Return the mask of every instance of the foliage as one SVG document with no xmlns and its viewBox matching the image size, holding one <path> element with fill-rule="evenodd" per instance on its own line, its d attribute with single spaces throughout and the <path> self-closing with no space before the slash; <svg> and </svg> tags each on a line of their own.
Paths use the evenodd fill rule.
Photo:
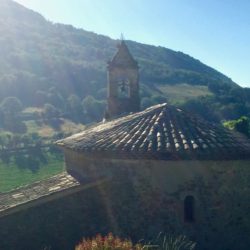
<svg viewBox="0 0 250 250">
<path fill-rule="evenodd" d="M 248 137 L 250 137 L 250 119 L 248 117 L 244 116 L 243 116 L 236 120 L 233 120 L 227 121 L 223 123 L 224 126 L 231 130 L 235 130 L 247 136 Z"/>
<path fill-rule="evenodd" d="M 201 98 L 192 99 L 181 105 L 182 108 L 188 112 L 195 114 L 197 114 L 205 119 L 209 121 L 214 121 L 219 122 L 220 119 L 218 113 L 217 113 L 214 111 L 218 109 L 211 109 L 213 97 L 199 97 Z"/>
<path fill-rule="evenodd" d="M 161 95 L 153 95 L 151 98 L 152 102 L 155 104 L 166 103 L 167 101 L 166 97 L 165 97 Z"/>
<path fill-rule="evenodd" d="M 104 101 L 106 97 L 106 61 L 112 57 L 116 49 L 116 41 L 104 36 L 85 31 L 81 29 L 77 29 L 69 25 L 55 24 L 47 21 L 40 15 L 19 5 L 13 1 L 0 1 L 0 31 L 1 35 L 0 42 L 0 102 L 11 96 L 18 98 L 22 103 L 24 107 L 37 106 L 42 107 L 47 103 L 52 105 L 62 114 L 75 122 L 93 122 L 99 120 L 103 117 Z M 188 93 L 189 96 L 198 96 L 208 92 L 214 94 L 213 105 L 208 105 L 211 114 L 215 109 L 219 119 L 232 119 L 250 113 L 250 90 L 239 87 L 229 78 L 188 55 L 165 48 L 153 46 L 127 41 L 128 47 L 140 65 L 141 93 L 143 108 L 156 103 L 162 102 L 165 97 L 169 98 L 168 90 L 164 90 L 164 86 L 179 86 L 185 84 L 194 86 L 192 93 Z M 175 103 L 182 101 L 184 92 L 189 92 L 185 89 L 174 98 Z M 77 103 L 72 104 L 72 95 L 77 96 Z M 95 112 L 89 112 L 90 106 Z M 201 101 L 194 104 L 200 105 Z"/>
<path fill-rule="evenodd" d="M 56 156 L 62 153 L 54 149 L 54 146 L 49 143 L 47 145 L 43 145 L 43 139 L 36 133 L 31 134 L 26 134 L 22 135 L 14 134 L 0 134 L 0 158 L 2 162 L 6 165 L 14 164 L 17 167 L 21 169 L 28 169 L 33 172 L 37 172 L 40 168 L 48 163 L 48 152 L 52 153 Z"/>
<path fill-rule="evenodd" d="M 26 127 L 24 123 L 22 121 L 21 117 L 20 117 L 23 106 L 21 102 L 18 98 L 14 97 L 7 97 L 1 102 L 0 107 L 0 113 L 1 117 L 0 126 L 12 132 L 21 133 L 25 133 L 26 131 Z"/>
<path fill-rule="evenodd" d="M 35 93 L 35 100 L 34 105 L 40 107 L 44 105 L 48 100 L 48 97 L 46 92 L 41 90 L 37 90 Z"/>
<path fill-rule="evenodd" d="M 182 235 L 178 236 L 177 237 L 164 235 L 158 238 L 158 242 L 159 250 L 194 250 L 196 245 L 196 243 L 190 240 L 185 236 Z"/>
<path fill-rule="evenodd" d="M 67 112 L 69 116 L 72 120 L 77 122 L 82 121 L 83 117 L 83 110 L 81 102 L 81 100 L 77 95 L 73 94 L 69 96 L 67 100 Z"/>
<path fill-rule="evenodd" d="M 19 99 L 23 107 L 37 106 L 46 108 L 46 103 L 54 106 L 58 113 L 73 121 L 87 123 L 102 120 L 107 91 L 106 86 L 106 61 L 112 57 L 116 49 L 116 41 L 106 37 L 75 28 L 69 25 L 55 24 L 47 21 L 40 15 L 22 7 L 13 1 L 0 1 L 0 31 L 1 35 L 0 42 L 0 103 L 11 96 Z M 223 120 L 229 120 L 236 119 L 241 116 L 250 116 L 250 89 L 240 87 L 227 77 L 197 60 L 181 52 L 177 52 L 166 48 L 153 46 L 127 41 L 127 45 L 140 66 L 140 79 L 142 108 L 167 100 L 176 104 L 180 103 L 192 112 L 196 112 L 206 119 L 217 122 Z M 23 124 L 23 115 L 17 119 L 19 115 L 14 118 L 4 117 L 0 119 L 0 126 L 21 132 L 25 131 Z M 15 123 L 17 127 L 8 126 Z"/>
<path fill-rule="evenodd" d="M 91 96 L 88 96 L 83 99 L 82 104 L 85 114 L 90 120 L 99 121 L 103 118 L 104 114 L 105 106 L 105 102 L 103 101 L 99 101 L 95 99 L 95 98 Z"/>
<path fill-rule="evenodd" d="M 14 114 L 18 114 L 22 109 L 22 104 L 20 100 L 18 98 L 14 97 L 6 97 L 1 103 L 0 105 L 1 109 L 4 113 Z"/>
<path fill-rule="evenodd" d="M 53 106 L 52 104 L 46 103 L 44 106 L 44 113 L 46 118 L 51 118 L 58 117 L 59 113 L 58 109 Z"/>
<path fill-rule="evenodd" d="M 75 249 L 78 250 L 134 250 L 141 250 L 143 249 L 142 245 L 138 244 L 134 245 L 131 240 L 126 239 L 122 239 L 113 235 L 114 234 L 110 233 L 106 236 L 96 235 L 98 236 L 94 237 L 89 239 L 83 239 L 82 242 L 77 245 Z"/>
<path fill-rule="evenodd" d="M 56 107 L 60 110 L 64 110 L 65 108 L 65 101 L 61 94 L 55 89 L 57 88 L 52 88 L 54 87 L 50 88 L 49 92 L 47 96 L 47 100 L 51 103 L 50 104 Z M 41 91 L 40 93 L 40 98 L 41 96 Z"/>
<path fill-rule="evenodd" d="M 65 167 L 61 150 L 51 143 L 51 142 L 69 135 L 74 131 L 76 132 L 83 128 L 83 126 L 77 125 L 67 120 L 63 120 L 62 128 L 61 131 L 56 133 L 56 130 L 51 129 L 51 134 L 45 133 L 50 127 L 43 123 L 38 125 L 37 125 L 35 121 L 31 121 L 27 122 L 28 132 L 27 134 L 19 134 L 2 131 L 0 134 L 0 173 L 1 177 L 0 188 L 0 192 L 4 192 L 22 185 L 28 184 L 41 179 L 46 178 L 63 171 Z M 39 130 L 39 134 L 35 132 Z"/>
<path fill-rule="evenodd" d="M 159 250 L 194 250 L 196 245 L 193 241 L 188 240 L 186 236 L 180 236 L 176 237 L 163 235 L 165 236 L 160 235 L 155 243 L 156 244 L 133 244 L 131 240 L 126 239 L 124 240 L 118 237 L 115 237 L 111 232 L 106 236 L 98 235 L 95 237 L 88 239 L 83 238 L 82 242 L 77 245 L 75 249 L 78 250 L 94 250 L 92 249 L 99 250 L 129 250 L 134 249 L 141 250 L 143 249 L 148 250 L 152 249 Z"/>
<path fill-rule="evenodd" d="M 12 159 L 18 167 L 23 169 L 27 168 L 35 172 L 39 169 L 40 163 L 46 163 L 47 161 L 45 156 L 45 152 L 40 147 L 41 142 L 39 137 L 37 138 L 32 135 L 22 135 L 24 136 L 16 135 L 10 135 L 0 135 L 0 146 L 1 144 L 0 158 L 2 162 L 9 165 Z"/>
</svg>

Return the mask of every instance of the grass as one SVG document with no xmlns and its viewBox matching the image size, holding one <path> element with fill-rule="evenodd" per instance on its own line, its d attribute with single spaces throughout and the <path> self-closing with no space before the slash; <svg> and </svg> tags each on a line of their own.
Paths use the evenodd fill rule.
<svg viewBox="0 0 250 250">
<path fill-rule="evenodd" d="M 12 162 L 8 165 L 4 164 L 0 159 L 0 192 L 6 192 L 24 185 L 27 185 L 40 180 L 48 178 L 61 172 L 65 170 L 65 164 L 63 158 L 59 159 L 52 155 L 48 153 L 48 164 L 41 166 L 37 172 L 35 173 L 28 169 L 20 169 Z M 49 140 L 58 132 L 62 132 L 66 134 L 75 133 L 82 131 L 85 127 L 84 125 L 80 124 L 73 123 L 72 121 L 62 118 L 59 130 L 57 130 L 45 123 L 41 122 L 40 123 L 33 120 L 25 121 L 27 129 L 27 134 L 38 133 L 44 140 Z M 41 110 L 37 108 L 30 107 L 25 110 L 26 113 L 41 112 Z M 0 129 L 0 135 L 9 134 L 13 134 L 13 133 Z"/>
<path fill-rule="evenodd" d="M 60 173 L 64 171 L 65 169 L 64 159 L 56 159 L 54 156 L 50 155 L 48 157 L 48 164 L 41 166 L 41 168 L 37 171 L 39 172 L 34 173 L 28 169 L 19 169 L 15 164 L 11 163 L 10 164 L 9 166 L 4 164 L 0 161 L 0 192 L 6 192 L 24 185 L 27 185 L 34 182 L 51 177 L 52 176 Z"/>
<path fill-rule="evenodd" d="M 63 122 L 61 126 L 61 131 L 67 134 L 70 133 L 77 133 L 85 129 L 85 126 L 82 124 L 78 123 L 78 124 L 71 121 L 67 119 L 63 119 Z"/>
<path fill-rule="evenodd" d="M 209 91 L 207 86 L 195 85 L 191 85 L 184 83 L 180 84 L 172 85 L 158 85 L 157 88 L 166 96 L 170 103 L 175 104 L 180 104 L 185 102 L 191 99 L 202 96 L 212 95 L 213 94 Z"/>
</svg>

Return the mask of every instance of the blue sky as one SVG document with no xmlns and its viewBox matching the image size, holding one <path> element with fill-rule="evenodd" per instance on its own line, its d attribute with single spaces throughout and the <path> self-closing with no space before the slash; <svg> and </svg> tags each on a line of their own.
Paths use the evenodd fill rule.
<svg viewBox="0 0 250 250">
<path fill-rule="evenodd" d="M 18 0 L 19 3 L 40 13 L 48 20 L 67 24 L 71 24 L 76 27 L 106 35 L 116 39 L 123 33 L 126 39 L 148 44 L 164 46 L 168 48 L 186 53 L 198 59 L 204 63 L 220 71 L 242 86 L 250 87 L 250 0 L 134 0 L 22 0 Z"/>
</svg>

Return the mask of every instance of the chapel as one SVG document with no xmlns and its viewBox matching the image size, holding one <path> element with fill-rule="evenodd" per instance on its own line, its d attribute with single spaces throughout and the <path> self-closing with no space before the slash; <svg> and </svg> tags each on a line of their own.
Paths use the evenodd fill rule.
<svg viewBox="0 0 250 250">
<path fill-rule="evenodd" d="M 241 207 L 244 200 L 234 201 L 224 193 L 224 189 L 231 185 L 234 186 L 234 181 L 239 172 L 249 171 L 250 161 L 250 141 L 239 133 L 232 132 L 220 125 L 208 122 L 197 116 L 166 103 L 156 105 L 140 111 L 139 86 L 139 68 L 137 63 L 131 55 L 125 41 L 121 41 L 116 54 L 108 64 L 108 101 L 106 115 L 106 121 L 95 125 L 82 132 L 57 142 L 60 147 L 64 150 L 67 172 L 80 182 L 87 183 L 106 178 L 110 179 L 111 190 L 121 191 L 122 195 L 113 199 L 111 192 L 108 200 L 113 200 L 115 213 L 124 214 L 117 217 L 121 219 L 119 228 L 127 228 L 129 218 L 133 218 L 137 223 L 141 222 L 144 232 L 141 236 L 156 234 L 161 231 L 182 233 L 208 245 L 208 239 L 214 235 L 210 230 L 220 232 L 225 225 L 218 221 L 235 217 L 237 206 Z M 141 210 L 137 214 L 138 206 Z M 140 217 L 134 218 L 134 214 Z M 123 206 L 128 206 L 125 210 Z"/>
<path fill-rule="evenodd" d="M 250 158 L 250 141 L 242 135 L 228 130 L 220 125 L 208 122 L 197 116 L 164 102 L 141 111 L 139 91 L 139 67 L 129 50 L 126 42 L 122 40 L 118 46 L 118 50 L 107 66 L 107 108 L 103 122 L 89 126 L 82 132 L 56 142 L 57 147 L 62 148 L 65 156 L 66 172 L 48 179 L 0 195 L 0 249 L 15 249 L 18 243 L 20 249 L 44 249 L 49 246 L 53 249 L 70 249 L 84 237 L 92 236 L 98 233 L 106 234 L 110 232 L 137 242 L 142 239 L 153 240 L 161 231 L 167 235 L 184 235 L 197 242 L 198 249 L 238 249 L 247 250 L 250 244 L 248 227 L 250 194 L 244 192 L 246 185 L 244 176 L 249 174 Z M 8 232 L 15 232 L 14 236 Z"/>
</svg>

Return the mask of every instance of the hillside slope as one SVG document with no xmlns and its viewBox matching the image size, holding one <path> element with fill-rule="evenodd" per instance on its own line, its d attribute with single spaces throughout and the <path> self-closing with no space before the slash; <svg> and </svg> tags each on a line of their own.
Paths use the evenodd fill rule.
<svg viewBox="0 0 250 250">
<path fill-rule="evenodd" d="M 0 0 L 0 102 L 8 96 L 14 96 L 20 99 L 24 107 L 35 106 L 42 106 L 48 102 L 64 113 L 68 111 L 65 106 L 71 106 L 71 110 L 79 109 L 75 117 L 79 116 L 81 105 L 87 105 L 91 116 L 93 107 L 97 110 L 95 116 L 87 117 L 87 121 L 94 121 L 101 118 L 106 98 L 106 69 L 107 61 L 111 59 L 116 50 L 116 46 L 119 41 L 81 29 L 77 29 L 70 25 L 56 24 L 48 21 L 39 14 L 22 6 L 11 0 Z M 132 41 L 126 41 L 131 52 L 140 65 L 140 72 L 142 108 L 167 100 L 176 103 L 182 103 L 197 98 L 201 98 L 197 101 L 188 105 L 191 110 L 199 113 L 207 118 L 207 109 L 217 112 L 216 119 L 212 116 L 208 116 L 209 119 L 217 120 L 236 118 L 240 115 L 250 115 L 250 90 L 241 88 L 228 77 L 186 54 L 165 48 L 142 44 Z M 182 91 L 179 96 L 180 88 L 188 91 Z M 206 108 L 199 109 L 203 104 Z M 85 115 L 89 112 L 85 110 Z M 163 86 L 172 86 L 170 88 Z"/>
<path fill-rule="evenodd" d="M 71 93 L 77 93 L 83 97 L 89 94 L 95 95 L 96 91 L 106 85 L 106 63 L 112 56 L 116 50 L 117 41 L 111 39 L 107 37 L 75 28 L 69 25 L 54 24 L 45 20 L 41 15 L 22 6 L 10 0 L 2 0 L 0 3 L 0 31 L 1 35 L 0 40 L 0 98 L 11 95 L 15 95 L 24 100 L 29 104 L 33 103 L 32 96 L 38 90 L 46 90 L 52 86 L 56 86 L 65 97 Z M 141 70 L 141 81 L 149 85 L 161 83 L 165 84 L 186 83 L 194 85 L 207 85 L 211 82 L 223 82 L 229 84 L 234 84 L 230 79 L 213 69 L 203 64 L 199 61 L 181 52 L 176 52 L 165 48 L 141 44 L 136 42 L 128 41 L 127 43 L 133 55 L 139 63 Z"/>
</svg>

